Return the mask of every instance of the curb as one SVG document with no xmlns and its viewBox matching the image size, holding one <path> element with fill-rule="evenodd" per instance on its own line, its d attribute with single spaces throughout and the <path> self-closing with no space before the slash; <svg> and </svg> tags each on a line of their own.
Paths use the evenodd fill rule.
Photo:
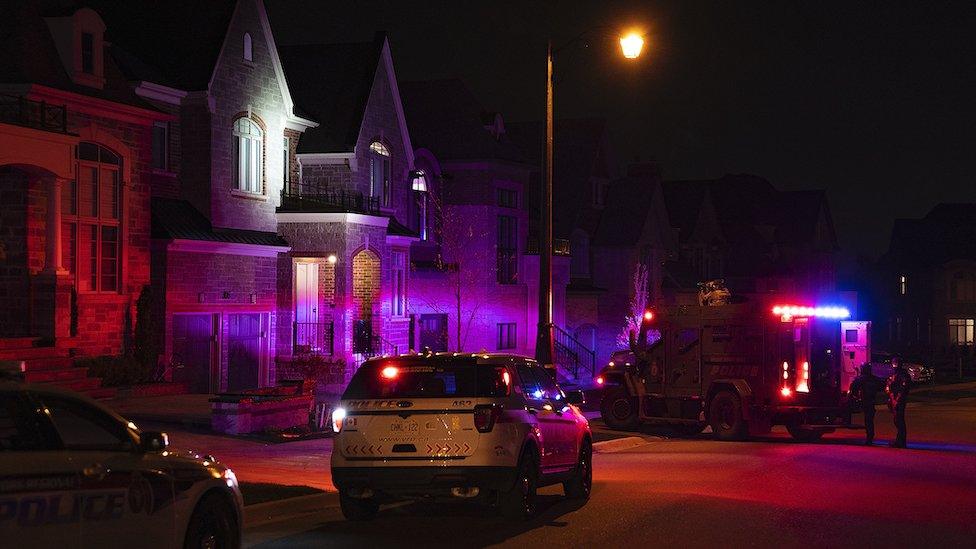
<svg viewBox="0 0 976 549">
<path fill-rule="evenodd" d="M 630 436 L 601 442 L 597 442 L 592 445 L 593 451 L 597 453 L 613 453 L 651 443 L 642 437 Z"/>
<path fill-rule="evenodd" d="M 251 505 L 244 507 L 244 530 L 260 527 L 271 523 L 296 517 L 300 515 L 313 513 L 326 509 L 339 507 L 338 492 L 324 492 L 272 501 Z"/>
</svg>

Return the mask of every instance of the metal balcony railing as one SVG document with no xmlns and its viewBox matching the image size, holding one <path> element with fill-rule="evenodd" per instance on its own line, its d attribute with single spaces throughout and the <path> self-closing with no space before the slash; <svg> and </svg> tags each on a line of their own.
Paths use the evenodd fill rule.
<svg viewBox="0 0 976 549">
<path fill-rule="evenodd" d="M 570 256 L 570 244 L 568 239 L 554 238 L 553 241 L 553 256 Z M 537 237 L 530 237 L 527 239 L 526 252 L 527 255 L 539 255 L 539 243 Z"/>
<path fill-rule="evenodd" d="M 334 322 L 293 322 L 293 344 L 296 352 L 302 351 L 328 355 L 334 354 Z"/>
<path fill-rule="evenodd" d="M 0 122 L 47 131 L 62 133 L 67 133 L 67 108 L 63 105 L 50 105 L 43 101 L 37 101 L 18 96 L 0 94 Z"/>
<path fill-rule="evenodd" d="M 354 192 L 332 189 L 316 185 L 311 185 L 292 182 L 283 190 L 280 212 L 330 212 L 357 213 L 373 215 L 381 215 L 379 197 L 367 196 L 359 192 Z"/>
</svg>

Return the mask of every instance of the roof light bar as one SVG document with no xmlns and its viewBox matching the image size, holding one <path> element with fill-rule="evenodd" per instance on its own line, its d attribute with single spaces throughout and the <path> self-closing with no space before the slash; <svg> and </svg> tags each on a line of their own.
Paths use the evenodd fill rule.
<svg viewBox="0 0 976 549">
<path fill-rule="evenodd" d="M 813 307 L 789 305 L 778 305 L 772 308 L 773 314 L 794 317 L 814 317 L 834 319 L 845 319 L 850 317 L 850 312 L 846 307 L 836 306 Z"/>
</svg>

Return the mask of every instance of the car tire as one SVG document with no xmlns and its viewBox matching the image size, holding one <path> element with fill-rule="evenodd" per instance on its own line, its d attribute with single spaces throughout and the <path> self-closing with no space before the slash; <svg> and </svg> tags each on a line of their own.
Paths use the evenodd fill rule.
<svg viewBox="0 0 976 549">
<path fill-rule="evenodd" d="M 535 452 L 528 448 L 520 458 L 515 481 L 510 489 L 499 494 L 498 503 L 498 509 L 503 517 L 514 520 L 525 520 L 534 515 L 536 504 L 536 491 L 538 486 L 539 470 L 539 462 Z"/>
<path fill-rule="evenodd" d="M 638 399 L 630 395 L 625 387 L 613 387 L 606 392 L 601 402 L 601 417 L 608 428 L 615 430 L 635 431 L 639 428 L 638 405 Z"/>
<path fill-rule="evenodd" d="M 203 498 L 196 507 L 190 519 L 185 536 L 184 549 L 221 548 L 240 548 L 239 532 L 236 523 L 235 512 L 226 502 L 216 495 L 210 495 Z"/>
<path fill-rule="evenodd" d="M 366 521 L 371 520 L 376 517 L 379 509 L 379 505 L 374 498 L 356 498 L 351 496 L 344 490 L 339 490 L 340 507 L 343 517 L 350 521 Z"/>
<path fill-rule="evenodd" d="M 802 428 L 792 425 L 787 425 L 787 430 L 793 439 L 799 442 L 816 442 L 820 440 L 825 432 L 822 431 Z"/>
<path fill-rule="evenodd" d="M 563 483 L 564 493 L 570 499 L 586 501 L 590 498 L 592 483 L 592 446 L 587 439 L 581 446 L 575 472 L 571 479 Z"/>
<path fill-rule="evenodd" d="M 713 398 L 709 406 L 709 422 L 716 438 L 725 441 L 735 441 L 745 439 L 748 433 L 748 426 L 743 416 L 741 400 L 738 395 L 730 391 L 720 391 Z"/>
</svg>

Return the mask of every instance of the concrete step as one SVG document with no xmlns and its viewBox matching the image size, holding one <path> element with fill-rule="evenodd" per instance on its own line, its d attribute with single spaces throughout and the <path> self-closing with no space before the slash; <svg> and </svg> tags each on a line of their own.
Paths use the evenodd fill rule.
<svg viewBox="0 0 976 549">
<path fill-rule="evenodd" d="M 0 351 L 12 349 L 23 349 L 35 347 L 40 338 L 36 337 L 13 337 L 9 338 L 0 338 Z"/>
<path fill-rule="evenodd" d="M 28 360 L 40 358 L 59 357 L 67 357 L 67 351 L 55 349 L 54 347 L 26 347 L 20 348 L 0 349 L 0 360 Z"/>
<path fill-rule="evenodd" d="M 32 370 L 28 368 L 25 374 L 26 381 L 30 383 L 59 382 L 72 381 L 80 379 L 84 379 L 88 377 L 88 368 L 80 367 L 69 367 L 71 368 L 45 369 L 36 369 Z"/>
<path fill-rule="evenodd" d="M 27 372 L 57 369 L 65 369 L 74 367 L 74 359 L 70 357 L 48 356 L 49 357 L 25 359 Z"/>
<path fill-rule="evenodd" d="M 97 387 L 99 388 L 88 389 L 81 392 L 93 399 L 98 400 L 105 400 L 115 398 L 118 390 L 114 387 Z"/>
</svg>

